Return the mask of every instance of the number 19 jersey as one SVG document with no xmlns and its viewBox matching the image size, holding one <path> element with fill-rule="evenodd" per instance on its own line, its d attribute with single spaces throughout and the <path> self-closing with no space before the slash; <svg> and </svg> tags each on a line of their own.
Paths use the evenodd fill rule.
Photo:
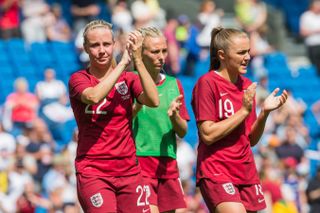
<svg viewBox="0 0 320 213">
<path fill-rule="evenodd" d="M 197 183 L 203 178 L 209 178 L 215 182 L 219 183 L 226 182 L 231 182 L 235 184 L 255 184 L 259 182 L 252 151 L 250 146 L 249 135 L 253 124 L 256 119 L 255 108 L 255 102 L 251 112 L 245 120 L 235 129 L 231 133 L 225 137 L 208 146 L 199 138 L 197 166 Z M 210 121 L 219 122 L 235 114 L 242 106 L 242 99 L 244 94 L 244 90 L 251 84 L 250 80 L 240 75 L 235 84 L 228 81 L 213 71 L 211 71 L 199 79 L 193 90 L 192 106 L 195 116 L 197 122 L 204 121 Z"/>
</svg>

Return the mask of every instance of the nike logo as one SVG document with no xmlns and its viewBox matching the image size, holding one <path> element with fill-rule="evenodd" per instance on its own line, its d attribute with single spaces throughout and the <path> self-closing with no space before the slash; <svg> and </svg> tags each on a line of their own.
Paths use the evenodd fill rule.
<svg viewBox="0 0 320 213">
<path fill-rule="evenodd" d="M 221 97 L 229 94 L 227 93 L 220 93 L 220 95 Z"/>
<path fill-rule="evenodd" d="M 258 199 L 258 203 L 262 203 L 265 199 Z"/>
<path fill-rule="evenodd" d="M 150 209 L 143 209 L 142 211 L 143 213 L 150 212 Z"/>
</svg>

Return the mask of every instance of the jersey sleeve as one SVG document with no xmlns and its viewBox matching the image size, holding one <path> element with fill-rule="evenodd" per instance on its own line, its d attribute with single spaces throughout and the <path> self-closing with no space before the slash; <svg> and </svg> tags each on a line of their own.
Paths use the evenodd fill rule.
<svg viewBox="0 0 320 213">
<path fill-rule="evenodd" d="M 206 79 L 206 78 L 201 77 L 199 80 L 196 84 L 193 90 L 192 97 L 192 107 L 194 112 L 195 118 L 197 122 L 209 120 L 214 121 L 216 120 L 216 104 L 213 90 L 210 84 Z"/>
<path fill-rule="evenodd" d="M 140 80 L 139 75 L 133 72 L 127 72 L 128 79 L 130 82 L 131 88 L 131 92 L 132 92 L 134 97 L 137 99 L 139 95 L 143 92 L 143 90 Z"/>
<path fill-rule="evenodd" d="M 90 81 L 88 77 L 85 75 L 79 72 L 72 74 L 71 76 L 68 84 L 69 88 L 69 93 L 70 97 L 79 99 L 79 100 L 81 99 L 81 95 L 84 90 L 89 87 L 91 87 Z"/>
<path fill-rule="evenodd" d="M 181 101 L 181 105 L 179 113 L 180 117 L 184 119 L 185 120 L 189 121 L 190 119 L 190 117 L 187 110 L 185 100 L 185 96 L 183 88 L 181 83 L 180 80 L 176 79 L 177 81 L 178 88 L 181 95 L 183 95 L 183 97 Z"/>
</svg>

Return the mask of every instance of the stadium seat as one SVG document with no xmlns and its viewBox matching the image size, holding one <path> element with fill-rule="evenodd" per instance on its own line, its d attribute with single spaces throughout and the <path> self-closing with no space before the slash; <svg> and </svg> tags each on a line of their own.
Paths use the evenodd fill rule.
<svg viewBox="0 0 320 213">
<path fill-rule="evenodd" d="M 54 63 L 54 59 L 50 51 L 50 48 L 48 47 L 48 43 L 44 42 L 45 43 L 32 43 L 31 46 L 31 54 L 32 60 L 35 64 L 39 65 L 44 63 L 49 65 Z"/>
</svg>

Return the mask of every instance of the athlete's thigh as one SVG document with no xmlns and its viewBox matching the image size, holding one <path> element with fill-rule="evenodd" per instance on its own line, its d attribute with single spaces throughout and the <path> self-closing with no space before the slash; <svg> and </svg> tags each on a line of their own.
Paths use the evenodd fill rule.
<svg viewBox="0 0 320 213">
<path fill-rule="evenodd" d="M 152 178 L 143 176 L 144 187 L 146 188 L 146 192 L 145 190 L 146 196 L 146 203 L 147 203 L 154 206 L 158 206 L 158 192 L 159 182 L 158 178 Z"/>
<path fill-rule="evenodd" d="M 104 213 L 111 212 L 116 212 L 116 198 L 114 189 L 109 181 L 103 178 L 95 177 L 89 177 L 77 174 L 77 192 L 79 201 L 84 212 Z"/>
<path fill-rule="evenodd" d="M 239 192 L 237 188 L 231 183 L 230 182 L 226 183 L 216 183 L 212 181 L 209 179 L 202 179 L 199 184 L 200 190 L 204 200 L 208 208 L 212 211 L 214 211 L 217 206 L 221 203 L 226 202 L 237 203 L 241 203 L 240 193 Z"/>
<path fill-rule="evenodd" d="M 247 212 L 243 204 L 238 202 L 222 202 L 218 204 L 213 212 L 216 213 L 247 213 Z"/>
<path fill-rule="evenodd" d="M 256 211 L 266 208 L 265 198 L 264 197 L 262 188 L 260 184 L 253 184 L 251 185 L 239 185 L 239 190 L 241 199 L 246 209 L 246 210 L 255 212 Z"/>
<path fill-rule="evenodd" d="M 144 184 L 141 174 L 136 175 L 124 177 L 119 177 L 117 181 L 118 190 L 117 195 L 117 212 L 122 213 L 126 212 L 129 213 L 143 213 L 150 212 L 149 204 L 147 198 L 149 197 L 147 197 L 150 192 L 146 186 Z"/>
<path fill-rule="evenodd" d="M 160 212 L 166 212 L 168 211 L 182 208 L 186 208 L 186 204 L 184 198 L 184 194 L 180 180 L 177 178 L 175 179 L 160 179 L 158 189 L 158 205 Z"/>
</svg>

